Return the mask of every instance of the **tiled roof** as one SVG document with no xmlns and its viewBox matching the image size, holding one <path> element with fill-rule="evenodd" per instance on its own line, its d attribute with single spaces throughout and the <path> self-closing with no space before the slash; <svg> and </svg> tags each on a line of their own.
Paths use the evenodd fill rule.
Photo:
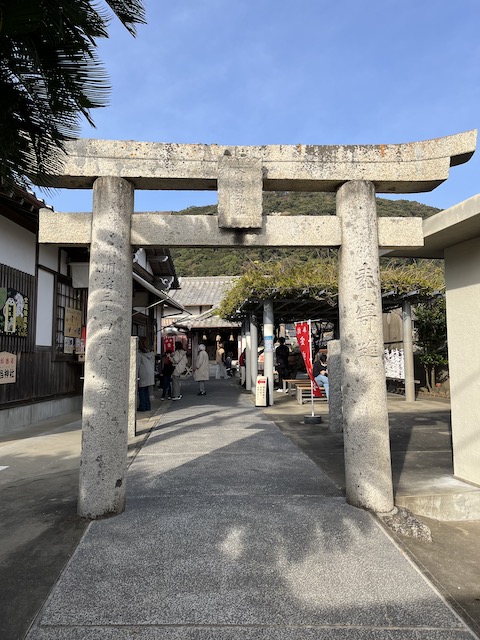
<svg viewBox="0 0 480 640">
<path fill-rule="evenodd" d="M 237 276 L 212 276 L 208 277 L 179 277 L 180 289 L 168 292 L 170 296 L 185 307 L 192 306 L 215 306 L 219 305 L 226 293 L 239 277 Z"/>
<path fill-rule="evenodd" d="M 176 321 L 174 324 L 178 327 L 186 328 L 190 330 L 192 329 L 231 328 L 237 328 L 241 326 L 241 322 L 236 322 L 225 320 L 214 314 L 214 309 L 211 309 L 201 314 L 201 315 Z"/>
</svg>

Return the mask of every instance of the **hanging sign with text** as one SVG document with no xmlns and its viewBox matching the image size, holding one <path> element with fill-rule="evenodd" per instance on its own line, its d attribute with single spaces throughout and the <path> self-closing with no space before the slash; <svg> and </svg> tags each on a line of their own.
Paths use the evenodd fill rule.
<svg viewBox="0 0 480 640">
<path fill-rule="evenodd" d="M 76 309 L 65 307 L 64 332 L 64 336 L 71 338 L 81 338 L 82 324 L 82 315 L 81 311 Z"/>
<path fill-rule="evenodd" d="M 17 358 L 15 354 L 6 352 L 0 352 L 0 384 L 16 383 L 16 366 Z"/>
</svg>

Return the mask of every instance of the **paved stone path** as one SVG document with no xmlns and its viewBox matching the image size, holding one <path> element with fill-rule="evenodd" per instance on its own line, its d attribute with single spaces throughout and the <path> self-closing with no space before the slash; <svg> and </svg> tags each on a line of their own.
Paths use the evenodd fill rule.
<svg viewBox="0 0 480 640">
<path fill-rule="evenodd" d="M 198 399 L 192 385 L 183 385 L 188 393 L 162 417 L 128 471 L 127 511 L 118 517 L 92 523 L 30 632 L 27 640 L 83 640 L 104 639 L 173 640 L 361 640 L 464 640 L 476 638 L 366 511 L 348 506 L 333 482 L 236 389 L 233 381 L 210 381 L 207 396 Z"/>
</svg>

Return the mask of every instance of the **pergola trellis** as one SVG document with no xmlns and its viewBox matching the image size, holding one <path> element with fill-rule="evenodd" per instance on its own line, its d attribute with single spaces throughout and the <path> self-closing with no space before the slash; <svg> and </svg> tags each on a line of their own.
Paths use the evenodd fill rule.
<svg viewBox="0 0 480 640">
<path fill-rule="evenodd" d="M 257 315 L 263 312 L 263 305 L 265 300 L 272 301 L 275 324 L 284 323 L 291 323 L 313 318 L 334 324 L 338 323 L 338 311 L 339 307 L 338 292 L 334 293 L 309 287 L 295 291 L 283 292 L 275 287 L 269 289 L 251 289 L 245 299 L 232 314 L 228 314 L 228 318 L 232 320 L 242 320 L 252 314 Z M 390 289 L 381 292 L 383 313 L 402 307 L 407 303 L 414 305 L 428 301 L 444 294 L 444 289 L 429 291 L 414 289 L 407 292 Z"/>
<path fill-rule="evenodd" d="M 310 289 L 298 290 L 297 296 L 282 294 L 277 288 L 271 288 L 260 291 L 252 290 L 249 295 L 230 318 L 249 322 L 250 329 L 257 324 L 257 320 L 263 317 L 265 302 L 270 302 L 275 326 L 285 323 L 291 323 L 308 320 L 331 323 L 335 334 L 338 338 L 339 312 L 338 293 L 330 294 L 323 290 L 317 291 Z M 400 293 L 394 290 L 382 291 L 382 311 L 387 312 L 402 308 L 402 327 L 405 380 L 405 401 L 410 402 L 415 400 L 415 387 L 412 324 L 412 306 L 413 306 L 444 294 L 440 291 L 428 292 L 417 290 Z M 252 362 L 251 380 L 247 387 L 254 389 L 256 372 Z"/>
</svg>

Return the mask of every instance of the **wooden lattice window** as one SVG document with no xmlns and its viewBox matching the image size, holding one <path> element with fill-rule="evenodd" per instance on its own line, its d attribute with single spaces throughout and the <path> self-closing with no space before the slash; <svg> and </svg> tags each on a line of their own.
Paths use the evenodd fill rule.
<svg viewBox="0 0 480 640">
<path fill-rule="evenodd" d="M 65 353 L 65 320 L 69 310 L 73 309 L 81 312 L 81 324 L 85 326 L 85 319 L 84 315 L 86 311 L 86 307 L 85 300 L 86 294 L 85 290 L 73 288 L 66 279 L 59 276 L 57 280 L 56 301 L 56 325 L 55 350 L 58 355 L 74 355 Z"/>
</svg>

